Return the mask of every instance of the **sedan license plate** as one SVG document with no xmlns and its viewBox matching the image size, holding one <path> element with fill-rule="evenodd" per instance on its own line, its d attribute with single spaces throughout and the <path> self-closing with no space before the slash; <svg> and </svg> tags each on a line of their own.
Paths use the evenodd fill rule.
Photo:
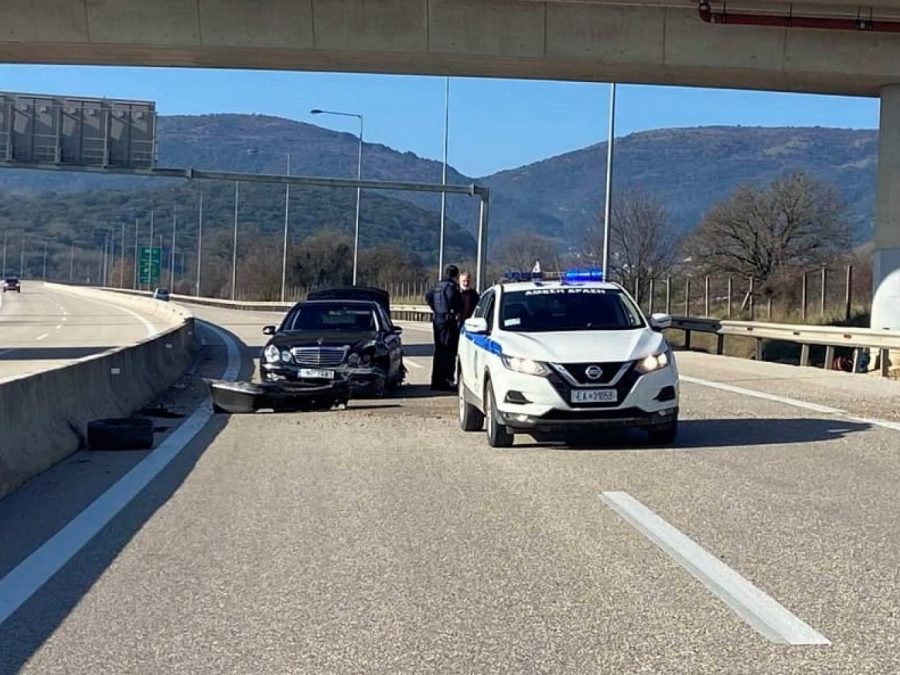
<svg viewBox="0 0 900 675">
<path fill-rule="evenodd" d="M 571 399 L 573 403 L 617 403 L 617 391 L 614 389 L 588 389 L 586 390 L 573 390 L 571 393 Z"/>
<path fill-rule="evenodd" d="M 306 368 L 301 368 L 299 372 L 300 378 L 319 379 L 335 379 L 335 371 L 329 370 Z"/>
</svg>

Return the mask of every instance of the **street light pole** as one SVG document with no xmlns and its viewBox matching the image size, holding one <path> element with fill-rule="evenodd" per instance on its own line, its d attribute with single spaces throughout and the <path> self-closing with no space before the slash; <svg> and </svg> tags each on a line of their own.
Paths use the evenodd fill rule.
<svg viewBox="0 0 900 675">
<path fill-rule="evenodd" d="M 70 261 L 69 282 L 71 283 L 74 278 L 74 254 L 75 244 L 74 240 L 70 242 Z"/>
<path fill-rule="evenodd" d="M 285 203 L 284 222 L 283 245 L 283 258 L 282 273 L 281 294 L 280 298 L 283 303 L 285 300 L 286 286 L 286 279 L 288 248 L 289 218 L 290 192 L 290 183 L 285 183 Z M 287 175 L 291 176 L 291 154 L 287 152 Z"/>
<path fill-rule="evenodd" d="M 134 271 L 133 269 L 134 274 L 133 289 L 137 290 L 138 286 L 138 250 L 139 228 L 139 220 L 135 217 L 135 226 L 134 249 Z"/>
<path fill-rule="evenodd" d="M 47 257 L 47 243 L 45 239 L 44 244 L 43 258 L 43 262 L 42 281 L 46 281 Z"/>
<path fill-rule="evenodd" d="M 361 169 L 363 145 L 364 125 L 363 115 L 354 113 L 350 113 L 317 109 L 313 109 L 310 113 L 316 115 L 323 114 L 347 117 L 352 117 L 358 119 L 359 123 L 358 164 L 357 173 L 357 181 L 361 181 Z M 359 228 L 360 222 L 360 209 L 361 187 L 357 184 L 357 191 L 355 225 L 354 244 L 353 263 L 352 284 L 356 286 L 358 277 Z"/>
<path fill-rule="evenodd" d="M 237 252 L 238 222 L 239 190 L 239 182 L 235 180 L 234 216 L 234 226 L 233 249 L 232 272 L 232 280 L 231 299 L 234 300 L 236 295 L 236 274 Z"/>
<path fill-rule="evenodd" d="M 450 79 L 447 75 L 445 82 L 444 117 L 443 148 L 442 185 L 446 187 L 447 179 L 448 155 L 449 117 L 449 101 Z M 447 196 L 446 192 L 441 192 L 441 199 L 440 222 L 440 235 L 437 279 L 441 279 L 443 275 L 444 259 L 445 231 L 446 205 L 446 200 Z"/>
<path fill-rule="evenodd" d="M 196 296 L 201 297 L 201 275 L 202 253 L 202 239 L 203 217 L 203 194 L 201 190 L 199 197 L 198 231 L 197 262 Z"/>
<path fill-rule="evenodd" d="M 121 229 L 121 245 L 120 262 L 121 266 L 120 271 L 120 288 L 124 288 L 125 257 L 125 226 L 124 222 L 120 223 Z"/>
<path fill-rule="evenodd" d="M 608 143 L 606 181 L 604 213 L 604 228 L 602 268 L 604 280 L 608 279 L 609 242 L 610 236 L 611 209 L 612 199 L 613 155 L 614 144 L 616 83 L 612 82 L 610 86 L 610 102 L 608 118 Z"/>
<path fill-rule="evenodd" d="M 2 263 L 3 272 L 2 273 L 4 277 L 6 276 L 7 264 L 7 252 L 8 234 L 8 230 L 4 230 L 3 260 Z"/>
<path fill-rule="evenodd" d="M 149 251 L 150 258 L 148 262 L 147 283 L 147 291 L 151 290 L 152 282 L 152 260 L 153 256 L 152 251 L 154 244 L 154 209 L 150 209 L 150 222 L 149 245 L 150 253 Z"/>
<path fill-rule="evenodd" d="M 172 242 L 170 257 L 170 281 L 169 279 L 170 292 L 175 293 L 175 254 L 176 248 L 177 216 L 177 202 L 173 208 Z"/>
</svg>

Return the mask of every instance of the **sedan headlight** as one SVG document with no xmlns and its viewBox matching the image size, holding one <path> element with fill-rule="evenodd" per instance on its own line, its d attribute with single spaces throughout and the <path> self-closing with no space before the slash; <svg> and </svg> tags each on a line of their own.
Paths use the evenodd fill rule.
<svg viewBox="0 0 900 675">
<path fill-rule="evenodd" d="M 664 368 L 669 364 L 668 352 L 661 352 L 661 353 L 650 355 L 639 361 L 636 366 L 638 371 L 645 374 Z"/>
<path fill-rule="evenodd" d="M 265 348 L 264 353 L 267 362 L 271 363 L 275 363 L 279 361 L 280 357 L 280 353 L 278 347 L 274 345 L 270 345 Z"/>
<path fill-rule="evenodd" d="M 541 362 L 525 358 L 505 356 L 501 355 L 501 359 L 505 367 L 513 371 L 525 374 L 537 376 L 546 376 L 551 373 L 547 365 Z"/>
<path fill-rule="evenodd" d="M 355 367 L 359 365 L 360 359 L 359 355 L 356 353 L 352 353 L 348 358 L 348 363 L 351 367 Z"/>
<path fill-rule="evenodd" d="M 281 360 L 285 363 L 290 363 L 292 360 L 292 356 L 290 351 L 286 350 L 282 351 L 281 352 Z"/>
</svg>

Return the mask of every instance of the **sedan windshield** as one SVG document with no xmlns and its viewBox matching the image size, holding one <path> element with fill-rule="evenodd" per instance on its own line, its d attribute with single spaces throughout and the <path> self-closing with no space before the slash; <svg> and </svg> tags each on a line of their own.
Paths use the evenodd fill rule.
<svg viewBox="0 0 900 675">
<path fill-rule="evenodd" d="M 524 291 L 503 292 L 500 314 L 500 323 L 503 330 L 521 332 L 579 331 L 584 330 L 631 330 L 644 327 L 644 321 L 640 312 L 625 294 L 616 289 L 581 287 L 532 288 Z"/>
<path fill-rule="evenodd" d="M 282 330 L 287 331 L 316 331 L 320 332 L 339 331 L 372 332 L 377 330 L 377 323 L 373 309 L 369 306 L 356 303 L 317 303 L 300 304 L 289 314 L 284 323 Z"/>
</svg>

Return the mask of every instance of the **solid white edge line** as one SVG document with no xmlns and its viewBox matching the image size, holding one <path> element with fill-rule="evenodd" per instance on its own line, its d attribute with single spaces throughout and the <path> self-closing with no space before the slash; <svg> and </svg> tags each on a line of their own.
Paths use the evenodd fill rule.
<svg viewBox="0 0 900 675">
<path fill-rule="evenodd" d="M 48 335 L 50 334 L 46 333 L 35 338 L 37 342 L 38 341 L 41 341 L 50 336 Z"/>
<path fill-rule="evenodd" d="M 186 447 L 212 416 L 211 402 L 207 399 L 164 441 L 60 530 L 26 558 L 0 580 L 0 624 L 2 624 L 17 610 L 114 518 Z M 225 342 L 227 353 L 227 363 L 223 379 L 235 380 L 240 369 L 240 356 L 237 346 L 230 336 L 217 327 L 203 323 Z"/>
<path fill-rule="evenodd" d="M 838 416 L 848 421 L 876 426 L 900 432 L 900 423 L 874 418 L 867 418 L 857 417 L 844 410 L 812 403 L 796 399 L 774 395 L 759 391 L 682 375 L 680 379 L 686 382 L 751 397 L 779 403 L 824 414 Z"/>
<path fill-rule="evenodd" d="M 783 404 L 824 414 L 839 415 L 845 415 L 846 411 L 831 407 L 767 393 L 726 384 L 683 375 L 679 375 L 682 381 L 708 387 Z"/>
<path fill-rule="evenodd" d="M 740 617 L 771 642 L 793 645 L 831 645 L 829 640 L 735 571 L 722 562 L 626 492 L 602 492 L 600 498 L 620 516 L 707 587 L 713 594 L 724 602 Z"/>
</svg>

